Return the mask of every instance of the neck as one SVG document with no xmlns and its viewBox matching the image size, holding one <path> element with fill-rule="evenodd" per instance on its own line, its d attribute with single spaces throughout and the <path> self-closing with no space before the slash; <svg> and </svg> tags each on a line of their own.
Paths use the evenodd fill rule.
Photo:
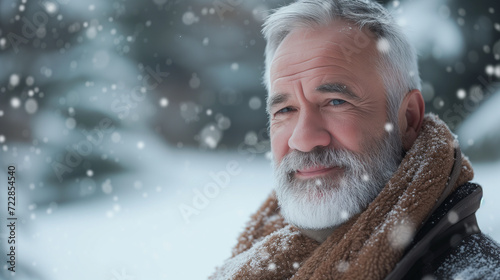
<svg viewBox="0 0 500 280">
<path fill-rule="evenodd" d="M 338 226 L 336 226 L 324 229 L 305 229 L 299 228 L 300 232 L 306 236 L 311 238 L 320 243 L 323 243 L 333 232 L 337 227 Z"/>
</svg>

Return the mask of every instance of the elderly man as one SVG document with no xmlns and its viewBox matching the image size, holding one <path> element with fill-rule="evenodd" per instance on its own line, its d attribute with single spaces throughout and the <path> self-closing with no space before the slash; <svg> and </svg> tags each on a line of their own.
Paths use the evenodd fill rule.
<svg viewBox="0 0 500 280">
<path fill-rule="evenodd" d="M 378 4 L 365 0 L 303 0 L 281 8 L 268 18 L 263 31 L 267 40 L 265 82 L 269 93 L 268 104 L 272 153 L 274 157 L 276 184 L 275 191 L 254 215 L 239 239 L 232 256 L 211 278 L 220 279 L 500 279 L 500 246 L 480 232 L 475 217 L 482 195 L 481 186 L 471 183 L 473 172 L 469 162 L 460 152 L 458 143 L 445 124 L 434 115 L 425 115 L 415 51 L 386 10 Z"/>
</svg>

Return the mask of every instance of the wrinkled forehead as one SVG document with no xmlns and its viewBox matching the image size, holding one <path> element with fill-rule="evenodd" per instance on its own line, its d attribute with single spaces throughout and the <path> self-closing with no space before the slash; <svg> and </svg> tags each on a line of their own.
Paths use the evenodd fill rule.
<svg viewBox="0 0 500 280">
<path fill-rule="evenodd" d="M 294 29 L 286 36 L 277 49 L 273 57 L 270 67 L 270 78 L 271 82 L 285 70 L 290 70 L 288 66 L 293 65 L 298 68 L 304 67 L 307 68 L 308 62 L 319 58 L 328 59 L 340 64 L 349 66 L 359 64 L 372 65 L 378 57 L 376 50 L 376 36 L 366 28 L 360 28 L 354 23 L 343 21 L 333 21 L 327 25 L 321 26 L 303 27 Z"/>
<path fill-rule="evenodd" d="M 297 51 L 308 52 L 308 46 L 324 44 L 326 46 L 340 46 L 346 54 L 366 52 L 369 52 L 373 50 L 371 47 L 376 40 L 376 36 L 365 27 L 361 28 L 354 23 L 342 20 L 336 20 L 338 21 L 333 21 L 326 25 L 319 25 L 307 27 L 303 27 L 292 29 L 283 40 L 276 50 L 273 58 L 273 62 L 285 48 L 289 49 L 291 45 L 295 46 Z"/>
</svg>

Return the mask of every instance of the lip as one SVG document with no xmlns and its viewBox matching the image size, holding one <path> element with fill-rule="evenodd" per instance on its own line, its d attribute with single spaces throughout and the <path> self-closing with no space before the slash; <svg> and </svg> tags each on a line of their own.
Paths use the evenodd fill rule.
<svg viewBox="0 0 500 280">
<path fill-rule="evenodd" d="M 310 177 L 314 177 L 324 175 L 331 172 L 332 171 L 341 169 L 341 167 L 337 166 L 330 167 L 322 166 L 318 166 L 316 167 L 312 167 L 308 168 L 300 169 L 296 171 L 296 175 L 306 178 Z"/>
</svg>

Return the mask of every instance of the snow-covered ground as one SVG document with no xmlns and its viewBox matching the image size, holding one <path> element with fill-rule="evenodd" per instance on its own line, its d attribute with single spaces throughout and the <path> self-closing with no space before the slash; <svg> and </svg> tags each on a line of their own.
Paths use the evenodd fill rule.
<svg viewBox="0 0 500 280">
<path fill-rule="evenodd" d="M 247 156 L 237 154 L 217 155 L 205 155 L 196 153 L 180 154 L 175 155 L 180 165 L 172 165 L 178 175 L 186 180 L 163 185 L 161 189 L 156 186 L 143 186 L 141 190 L 116 197 L 112 194 L 101 200 L 90 203 L 76 203 L 66 206 L 60 206 L 48 215 L 45 208 L 34 212 L 34 219 L 28 218 L 19 233 L 18 259 L 48 279 L 114 279 L 118 280 L 133 279 L 206 279 L 215 267 L 228 257 L 238 234 L 242 231 L 244 224 L 270 192 L 272 185 L 272 175 L 269 161 L 262 156 L 249 160 Z M 208 205 L 193 205 L 196 189 L 202 191 L 205 186 L 211 183 L 217 183 L 210 177 L 209 173 L 227 172 L 227 163 L 231 164 L 232 171 L 240 171 L 235 175 L 230 175 L 228 184 L 217 194 L 208 199 Z M 183 217 L 179 208 L 183 204 L 200 212 L 189 217 L 189 224 Z"/>
<path fill-rule="evenodd" d="M 46 209 L 38 209 L 20 226 L 18 260 L 29 268 L 34 270 L 45 279 L 58 280 L 101 279 L 105 280 L 148 279 L 205 279 L 230 255 L 230 251 L 245 223 L 270 192 L 272 185 L 272 172 L 269 161 L 260 156 L 250 160 L 244 155 L 227 153 L 222 155 L 206 154 L 194 152 L 177 152 L 173 154 L 179 163 L 170 167 L 178 177 L 187 179 L 159 186 L 144 186 L 139 190 L 119 195 L 110 194 L 103 199 L 89 203 L 76 203 L 58 207 L 49 214 Z M 497 186 L 499 179 L 500 162 L 493 164 L 473 164 L 476 172 L 475 181 L 483 185 L 485 194 L 482 207 L 478 213 L 479 223 L 483 231 L 500 242 L 500 205 L 495 201 L 500 195 L 500 190 Z M 196 195 L 196 189 L 202 192 L 205 186 L 228 182 L 224 188 L 212 189 L 211 198 L 201 199 Z M 193 210 L 188 223 L 181 213 L 180 208 Z M 222 181 L 217 182 L 209 175 L 210 171 L 219 174 Z M 226 172 L 229 177 L 223 177 L 221 172 Z M 14 279 L 39 279 L 29 277 Z"/>
<path fill-rule="evenodd" d="M 488 235 L 498 242 L 500 242 L 500 204 L 497 202 L 500 197 L 500 161 L 492 163 L 483 163 L 479 164 L 472 163 L 475 173 L 474 182 L 479 183 L 483 188 L 483 200 L 480 208 L 477 213 L 478 223 L 483 233 Z"/>
</svg>

